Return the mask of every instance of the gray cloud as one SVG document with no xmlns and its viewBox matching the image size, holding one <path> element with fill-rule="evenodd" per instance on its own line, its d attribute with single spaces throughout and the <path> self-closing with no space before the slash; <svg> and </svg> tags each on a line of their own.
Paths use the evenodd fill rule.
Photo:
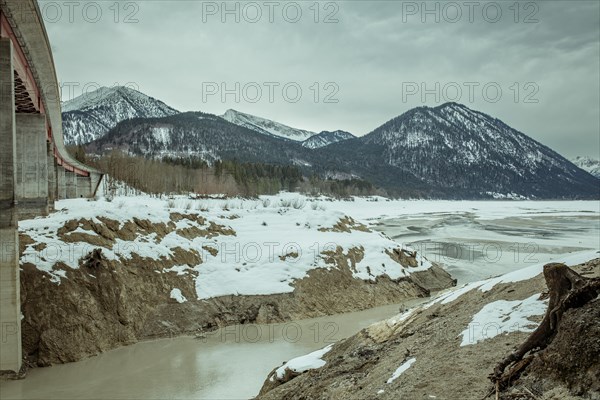
<svg viewBox="0 0 600 400">
<path fill-rule="evenodd" d="M 122 2 L 116 16 L 113 1 L 80 2 L 71 19 L 63 2 L 41 1 L 60 79 L 64 82 L 93 83 L 108 86 L 133 82 L 143 92 L 160 99 L 179 110 L 198 110 L 220 114 L 230 107 L 314 131 L 342 129 L 361 135 L 413 107 L 455 100 L 494 116 L 569 157 L 582 154 L 596 156 L 600 153 L 600 6 L 597 1 L 543 1 L 519 3 L 519 16 L 515 23 L 514 1 L 498 2 L 503 16 L 493 24 L 493 6 L 483 15 L 483 1 L 476 9 L 470 22 L 466 2 L 445 3 L 427 2 L 427 7 L 445 9 L 449 18 L 455 18 L 452 7 L 457 4 L 464 15 L 454 23 L 427 14 L 425 23 L 421 22 L 422 9 L 413 15 L 413 6 L 421 7 L 424 2 L 362 1 L 320 2 L 319 23 L 314 22 L 313 1 L 298 2 L 303 14 L 298 23 L 287 22 L 282 16 L 283 3 L 275 8 L 274 21 L 269 23 L 266 2 L 256 1 L 264 15 L 257 23 L 248 23 L 243 17 L 254 18 L 251 7 L 237 24 L 231 14 L 223 24 L 220 13 L 205 16 L 202 11 L 214 5 L 220 8 L 223 2 L 175 1 Z M 242 99 L 238 104 L 230 94 L 223 103 L 220 96 L 210 96 L 203 102 L 202 87 L 210 82 L 224 83 L 230 88 L 256 81 L 264 88 L 261 100 L 255 103 Z M 285 101 L 279 85 L 273 103 L 269 102 L 263 82 L 298 83 L 304 93 L 296 104 Z M 434 89 L 438 82 L 441 96 L 402 95 L 414 84 Z M 496 87 L 502 88 L 502 97 L 496 102 L 485 98 L 481 88 L 487 84 L 492 98 Z M 340 89 L 334 97 L 339 103 L 323 103 L 324 99 L 336 86 L 324 86 L 332 81 Z M 467 82 L 477 82 L 473 102 L 468 97 Z M 338 23 L 324 23 L 323 18 L 334 10 Z M 49 14 L 57 4 L 62 7 L 62 18 Z M 94 11 L 100 8 L 102 17 L 93 24 Z M 457 99 L 453 90 L 457 86 L 463 89 L 462 97 Z M 132 13 L 138 23 L 127 23 L 123 20 Z M 318 103 L 314 101 L 315 82 L 319 83 Z M 524 19 L 530 14 L 535 23 L 525 23 Z M 526 102 L 528 94 L 536 103 Z M 232 9 L 235 1 L 226 3 Z M 88 16 L 81 12 L 87 6 Z"/>
</svg>

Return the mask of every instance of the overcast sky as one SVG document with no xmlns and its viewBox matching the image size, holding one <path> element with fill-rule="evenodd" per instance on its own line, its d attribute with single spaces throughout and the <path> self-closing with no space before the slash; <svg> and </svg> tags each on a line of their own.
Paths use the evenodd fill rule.
<svg viewBox="0 0 600 400">
<path fill-rule="evenodd" d="M 313 131 L 344 129 L 360 136 L 413 107 L 456 101 L 498 118 L 566 156 L 587 155 L 598 157 L 600 148 L 600 1 L 553 1 L 521 2 L 516 8 L 514 1 L 449 3 L 428 1 L 426 10 L 422 2 L 382 1 L 292 2 L 227 2 L 227 11 L 222 2 L 180 1 L 120 1 L 88 2 L 39 1 L 53 49 L 60 81 L 71 87 L 63 92 L 63 100 L 82 93 L 83 87 L 123 85 L 127 84 L 182 111 L 200 111 L 221 114 L 230 107 Z"/>
</svg>

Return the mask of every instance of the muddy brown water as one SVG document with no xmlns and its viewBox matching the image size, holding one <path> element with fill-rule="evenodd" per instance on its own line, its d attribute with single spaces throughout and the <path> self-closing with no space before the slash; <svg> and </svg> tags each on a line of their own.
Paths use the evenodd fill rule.
<svg viewBox="0 0 600 400">
<path fill-rule="evenodd" d="M 278 324 L 260 325 L 240 325 L 224 328 L 209 334 L 202 338 L 182 337 L 143 342 L 113 350 L 79 362 L 30 370 L 25 380 L 0 382 L 0 396 L 1 400 L 14 399 L 247 399 L 257 394 L 269 372 L 284 361 L 311 352 L 355 333 L 371 324 L 396 315 L 402 308 L 415 306 L 427 299 L 415 299 L 405 303 L 379 307 L 363 311 Z"/>
</svg>

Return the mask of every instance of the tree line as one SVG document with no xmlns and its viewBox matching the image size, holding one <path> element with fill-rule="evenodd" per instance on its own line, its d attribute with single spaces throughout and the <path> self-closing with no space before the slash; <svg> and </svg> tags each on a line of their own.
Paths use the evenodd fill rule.
<svg viewBox="0 0 600 400">
<path fill-rule="evenodd" d="M 369 182 L 358 179 L 327 179 L 314 175 L 307 178 L 297 166 L 262 163 L 239 162 L 235 160 L 218 160 L 210 164 L 197 157 L 177 157 L 149 158 L 127 154 L 116 150 L 100 155 L 88 155 L 82 146 L 71 146 L 68 151 L 79 161 L 85 163 L 118 180 L 122 181 L 134 189 L 151 194 L 188 194 L 205 195 L 220 194 L 228 196 L 240 196 L 251 197 L 259 195 L 275 194 L 281 191 L 298 192 L 315 195 L 327 195 L 337 197 L 345 197 L 353 195 L 386 195 Z"/>
</svg>

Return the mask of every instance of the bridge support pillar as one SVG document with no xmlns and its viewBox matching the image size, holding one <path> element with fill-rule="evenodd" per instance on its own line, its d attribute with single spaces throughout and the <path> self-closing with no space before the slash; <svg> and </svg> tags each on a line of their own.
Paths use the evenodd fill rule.
<svg viewBox="0 0 600 400">
<path fill-rule="evenodd" d="M 65 199 L 67 198 L 66 189 L 66 171 L 62 166 L 58 165 L 57 165 L 56 169 L 57 177 L 57 198 L 60 199 Z"/>
<path fill-rule="evenodd" d="M 101 183 L 102 177 L 103 176 L 97 173 L 90 173 L 90 177 L 91 191 L 92 191 L 91 196 L 95 196 L 98 188 Z"/>
<path fill-rule="evenodd" d="M 77 181 L 77 193 L 79 197 L 83 197 L 87 198 L 91 197 L 92 193 L 92 184 L 91 177 L 82 176 L 78 176 L 76 177 Z"/>
<path fill-rule="evenodd" d="M 14 85 L 12 44 L 9 39 L 0 38 L 0 370 L 17 372 L 21 369 L 22 361 L 20 296 L 19 249 L 17 224 L 16 189 L 16 155 L 16 134 Z"/>
<path fill-rule="evenodd" d="M 47 158 L 48 180 L 48 200 L 49 210 L 54 210 L 54 204 L 57 199 L 58 195 L 57 176 L 57 164 L 56 160 L 54 156 L 54 147 L 52 142 L 47 142 Z"/>
<path fill-rule="evenodd" d="M 73 172 L 65 170 L 66 192 L 66 198 L 70 199 L 77 198 L 77 181 L 76 174 Z"/>
<path fill-rule="evenodd" d="M 19 214 L 19 218 L 23 219 L 48 214 L 48 164 L 46 130 L 46 117 L 41 114 L 16 114 L 17 160 L 17 199 Z"/>
</svg>

